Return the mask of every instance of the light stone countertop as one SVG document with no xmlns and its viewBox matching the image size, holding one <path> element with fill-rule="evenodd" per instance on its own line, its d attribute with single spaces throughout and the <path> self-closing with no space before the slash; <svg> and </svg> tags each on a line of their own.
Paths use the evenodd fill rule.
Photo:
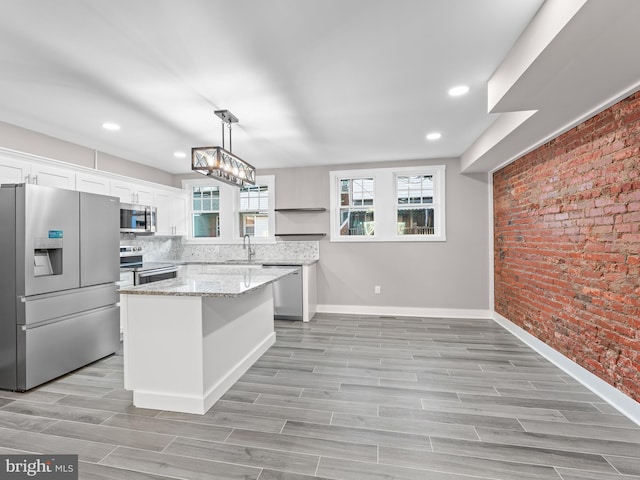
<svg viewBox="0 0 640 480">
<path fill-rule="evenodd" d="M 273 268 L 263 269 L 258 266 L 234 268 L 222 265 L 219 270 L 214 269 L 206 274 L 189 274 L 173 279 L 164 280 L 147 284 L 122 288 L 118 292 L 122 294 L 180 296 L 237 297 L 265 286 L 296 271 L 294 268 Z"/>
<path fill-rule="evenodd" d="M 216 260 L 211 261 L 199 260 L 171 260 L 166 263 L 172 263 L 176 265 L 251 265 L 258 266 L 262 265 L 279 266 L 300 266 L 311 265 L 318 262 L 318 259 L 298 258 L 287 258 L 285 259 L 253 259 L 250 261 L 244 259 Z"/>
</svg>

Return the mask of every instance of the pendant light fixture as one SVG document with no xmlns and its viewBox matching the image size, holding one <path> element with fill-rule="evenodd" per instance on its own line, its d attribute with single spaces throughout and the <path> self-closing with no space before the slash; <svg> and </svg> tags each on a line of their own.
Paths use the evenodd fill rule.
<svg viewBox="0 0 640 480">
<path fill-rule="evenodd" d="M 237 186 L 251 185 L 255 185 L 255 168 L 232 153 L 232 147 L 231 132 L 233 123 L 238 123 L 238 118 L 227 110 L 218 110 L 214 112 L 222 121 L 222 146 L 208 147 L 196 147 L 192 148 L 192 157 L 191 168 L 194 171 L 229 184 Z M 229 131 L 229 150 L 225 150 L 225 125 Z"/>
</svg>

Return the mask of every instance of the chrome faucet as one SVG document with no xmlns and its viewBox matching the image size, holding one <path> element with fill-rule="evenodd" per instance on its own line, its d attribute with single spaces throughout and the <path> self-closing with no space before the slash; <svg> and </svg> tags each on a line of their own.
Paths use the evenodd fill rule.
<svg viewBox="0 0 640 480">
<path fill-rule="evenodd" d="M 247 250 L 248 261 L 251 262 L 254 255 L 255 255 L 255 251 L 252 249 L 251 244 L 250 236 L 249 234 L 245 234 L 243 238 L 243 248 Z M 247 249 L 247 245 L 248 243 L 248 247 Z"/>
</svg>

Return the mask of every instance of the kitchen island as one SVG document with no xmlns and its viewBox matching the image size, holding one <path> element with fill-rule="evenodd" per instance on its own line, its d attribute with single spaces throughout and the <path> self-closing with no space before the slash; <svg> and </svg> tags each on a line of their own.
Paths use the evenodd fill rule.
<svg viewBox="0 0 640 480">
<path fill-rule="evenodd" d="M 204 414 L 248 369 L 275 341 L 273 313 L 273 296 L 271 283 L 295 271 L 289 268 L 262 269 L 258 266 L 244 266 L 235 268 L 223 267 L 208 270 L 207 274 L 189 274 L 173 279 L 120 289 L 123 314 L 123 349 L 125 380 L 125 388 L 133 391 L 133 402 L 136 407 L 189 413 Z"/>
</svg>

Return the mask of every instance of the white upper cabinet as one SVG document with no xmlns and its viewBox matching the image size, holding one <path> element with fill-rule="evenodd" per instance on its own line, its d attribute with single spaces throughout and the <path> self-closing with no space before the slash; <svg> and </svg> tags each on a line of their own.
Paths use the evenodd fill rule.
<svg viewBox="0 0 640 480">
<path fill-rule="evenodd" d="M 50 165 L 33 164 L 31 170 L 30 183 L 66 189 L 75 190 L 76 188 L 76 175 L 73 170 Z"/>
<path fill-rule="evenodd" d="M 187 235 L 187 197 L 186 193 L 181 193 L 179 194 L 174 194 L 171 203 L 172 221 L 174 225 L 174 234 L 177 235 L 183 236 Z"/>
<path fill-rule="evenodd" d="M 75 172 L 71 169 L 56 166 L 42 163 L 25 161 L 0 154 L 0 183 L 29 183 L 75 190 Z"/>
<path fill-rule="evenodd" d="M 0 155 L 0 183 L 20 183 L 27 182 L 31 169 L 31 163 L 10 159 Z"/>
<path fill-rule="evenodd" d="M 154 205 L 157 209 L 157 234 L 166 235 L 186 235 L 186 193 L 175 192 L 162 190 L 156 190 L 154 197 Z"/>
<path fill-rule="evenodd" d="M 121 202 L 143 205 L 152 205 L 154 201 L 154 196 L 153 189 L 144 185 L 121 181 L 119 180 L 112 180 L 111 182 L 110 191 L 111 195 L 119 197 Z"/>
<path fill-rule="evenodd" d="M 142 181 L 138 183 L 134 180 L 95 170 L 71 165 L 67 167 L 65 163 L 28 154 L 0 148 L 0 183 L 30 183 L 118 197 L 124 203 L 154 206 L 157 208 L 157 233 L 167 235 L 187 235 L 187 193 L 177 188 L 167 187 Z"/>
<path fill-rule="evenodd" d="M 76 174 L 76 189 L 83 192 L 107 195 L 111 195 L 110 190 L 110 182 L 108 178 L 103 176 L 81 172 Z"/>
</svg>

